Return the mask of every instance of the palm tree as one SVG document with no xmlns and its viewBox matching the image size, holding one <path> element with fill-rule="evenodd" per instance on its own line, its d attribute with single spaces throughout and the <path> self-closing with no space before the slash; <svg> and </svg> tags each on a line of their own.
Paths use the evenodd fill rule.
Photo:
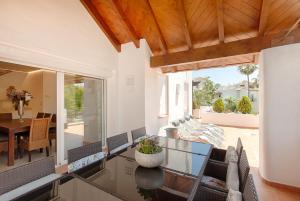
<svg viewBox="0 0 300 201">
<path fill-rule="evenodd" d="M 247 76 L 247 84 L 248 96 L 250 99 L 249 84 L 250 84 L 249 81 L 249 76 L 258 68 L 257 65 L 253 64 L 243 64 L 245 65 L 241 65 L 238 67 L 241 74 L 243 74 Z"/>
</svg>

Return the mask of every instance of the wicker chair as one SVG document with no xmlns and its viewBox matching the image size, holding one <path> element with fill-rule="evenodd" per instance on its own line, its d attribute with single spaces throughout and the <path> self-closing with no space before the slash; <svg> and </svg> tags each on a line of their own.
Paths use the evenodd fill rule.
<svg viewBox="0 0 300 201">
<path fill-rule="evenodd" d="M 55 185 L 55 181 L 56 181 L 62 176 L 59 174 L 55 174 L 55 165 L 53 157 L 48 157 L 43 159 L 39 160 L 5 171 L 0 173 L 0 183 L 4 185 L 0 185 L 0 200 L 31 200 L 30 194 L 41 193 L 41 190 L 46 188 L 46 192 L 50 186 Z"/>
<path fill-rule="evenodd" d="M 238 162 L 239 168 L 238 167 L 239 174 L 240 190 L 242 193 L 244 190 L 248 175 L 249 175 L 250 167 L 247 157 L 246 152 L 243 150 L 241 155 L 239 163 Z"/>
<path fill-rule="evenodd" d="M 217 190 L 209 188 L 204 186 L 198 185 L 196 192 L 189 197 L 188 201 L 226 201 L 228 194 L 224 192 L 221 192 Z M 254 184 L 252 175 L 249 175 L 246 182 L 244 192 L 243 190 L 242 197 L 243 201 L 259 201 L 255 186 Z"/>
<path fill-rule="evenodd" d="M 56 135 L 57 137 L 56 131 L 56 127 L 52 128 L 49 128 L 49 143 L 51 147 L 52 145 L 52 140 L 56 140 Z M 56 123 L 56 114 L 53 114 L 51 120 L 51 122 Z"/>
<path fill-rule="evenodd" d="M 0 130 L 0 154 L 3 151 L 7 151 L 8 147 L 8 136 L 7 132 L 4 131 L 6 130 Z M 12 113 L 0 113 L 0 121 L 3 121 L 12 120 Z"/>
<path fill-rule="evenodd" d="M 8 148 L 8 136 L 4 134 L 2 134 L 4 135 L 0 134 L 0 153 L 4 151 L 6 152 Z"/>
<path fill-rule="evenodd" d="M 146 128 L 144 127 L 140 128 L 139 128 L 131 131 L 132 137 L 132 144 L 133 146 L 137 144 L 142 137 L 146 136 Z"/>
<path fill-rule="evenodd" d="M 108 153 L 108 157 L 109 159 L 112 158 L 114 154 L 120 153 L 126 150 L 128 146 L 128 137 L 127 132 L 111 137 L 107 138 Z"/>
<path fill-rule="evenodd" d="M 94 173 L 100 170 L 103 159 L 105 156 L 102 151 L 102 143 L 103 142 L 100 141 L 88 144 L 87 144 L 83 146 L 69 150 L 68 151 L 68 173 L 72 172 L 81 176 L 85 178 L 90 176 Z M 80 160 L 84 160 L 84 158 L 90 156 L 99 154 L 101 155 L 97 157 L 93 157 L 93 161 L 89 161 L 89 162 L 85 161 L 83 165 L 79 167 L 81 168 L 75 168 L 71 165 L 74 163 L 80 162 Z"/>
<path fill-rule="evenodd" d="M 103 142 L 99 141 L 98 142 L 87 144 L 80 147 L 68 150 L 68 164 L 69 164 L 76 161 L 81 159 L 87 156 L 89 156 L 95 154 L 99 152 L 102 152 L 102 143 Z"/>
<path fill-rule="evenodd" d="M 227 150 L 215 148 L 213 148 L 210 158 L 210 160 L 218 161 L 221 162 L 225 162 L 226 154 Z M 238 162 L 240 159 L 243 148 L 242 142 L 240 138 L 238 138 L 236 149 L 236 151 L 238 155 Z"/>
<path fill-rule="evenodd" d="M 46 114 L 42 112 L 38 112 L 36 118 L 44 118 L 44 114 Z"/>
<path fill-rule="evenodd" d="M 227 171 L 228 165 L 225 163 L 221 163 L 214 161 L 209 161 L 205 169 L 204 174 L 206 176 L 208 176 L 217 179 L 221 183 L 225 184 L 226 183 Z M 246 183 L 250 168 L 247 157 L 246 153 L 243 149 L 240 160 L 238 164 L 239 185 L 239 189 L 242 193 L 243 191 Z M 209 185 L 202 181 L 202 185 L 212 189 L 227 193 L 228 191 L 227 187 L 223 188 L 221 188 L 218 186 Z"/>
<path fill-rule="evenodd" d="M 30 163 L 31 159 L 31 151 L 35 150 L 40 149 L 46 148 L 46 155 L 49 156 L 49 140 L 48 136 L 49 128 L 50 118 L 39 118 L 41 119 L 36 119 L 32 120 L 30 132 L 29 136 L 26 136 L 21 140 L 20 145 L 20 149 L 29 151 L 28 152 L 29 160 Z M 21 151 L 21 158 L 22 156 L 22 152 L 24 151 Z"/>
<path fill-rule="evenodd" d="M 44 118 L 51 118 L 52 116 L 52 114 L 50 113 L 44 113 L 43 119 Z"/>
</svg>

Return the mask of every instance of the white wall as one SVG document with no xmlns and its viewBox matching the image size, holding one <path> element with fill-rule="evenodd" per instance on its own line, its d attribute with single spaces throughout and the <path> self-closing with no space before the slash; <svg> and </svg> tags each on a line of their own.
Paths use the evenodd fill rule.
<svg viewBox="0 0 300 201">
<path fill-rule="evenodd" d="M 122 52 L 118 54 L 118 66 L 117 70 L 113 72 L 113 76 L 107 79 L 107 137 L 126 132 L 129 134 L 131 130 L 137 128 L 145 126 L 145 70 L 147 62 L 149 59 L 149 53 L 144 40 L 142 40 L 140 49 L 135 48 L 133 44 L 129 43 L 122 45 Z"/>
<path fill-rule="evenodd" d="M 300 187 L 300 144 L 300 111 L 299 107 L 300 99 L 300 81 L 299 77 L 300 73 L 300 44 L 290 45 L 268 49 L 262 51 L 262 56 L 260 72 L 261 101 L 260 106 L 261 115 L 260 120 L 260 174 L 267 180 L 274 182 Z"/>
<path fill-rule="evenodd" d="M 168 87 L 166 82 L 164 82 L 166 78 L 167 80 L 168 75 L 162 73 L 160 69 L 152 69 L 149 67 L 150 63 L 147 64 L 145 75 L 146 79 L 145 90 L 145 94 L 146 118 L 145 116 L 147 131 L 149 135 L 157 135 L 159 131 L 159 128 L 164 126 L 168 124 L 168 114 L 162 114 L 160 110 L 161 104 L 163 104 L 163 100 L 161 103 L 161 99 L 164 94 L 163 87 Z M 165 106 L 168 107 L 168 104 L 165 105 L 162 105 L 163 108 Z"/>
<path fill-rule="evenodd" d="M 55 114 L 56 112 L 57 107 L 57 103 L 56 80 L 56 73 L 52 71 L 43 71 L 43 102 L 42 100 L 43 108 L 43 112 Z"/>
<path fill-rule="evenodd" d="M 47 68 L 60 71 L 65 71 L 93 76 L 105 77 L 111 75 L 113 69 L 117 69 L 117 52 L 86 10 L 79 0 L 50 0 L 46 1 L 34 0 L 0 0 L 0 60 Z"/>
<path fill-rule="evenodd" d="M 186 115 L 188 114 L 192 114 L 192 103 L 191 105 L 192 97 L 192 77 L 191 72 L 179 72 L 177 73 L 170 73 L 169 76 L 169 121 L 177 120 L 178 118 L 182 118 Z M 185 85 L 188 86 L 187 93 L 185 93 Z"/>
</svg>

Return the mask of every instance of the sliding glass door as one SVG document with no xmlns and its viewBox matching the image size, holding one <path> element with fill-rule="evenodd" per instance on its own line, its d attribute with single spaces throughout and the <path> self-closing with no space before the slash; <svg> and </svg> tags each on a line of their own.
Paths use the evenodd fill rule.
<svg viewBox="0 0 300 201">
<path fill-rule="evenodd" d="M 104 96 L 104 80 L 86 77 L 77 75 L 65 74 L 64 77 L 64 118 L 64 158 L 67 159 L 67 151 L 69 150 L 83 145 L 101 140 L 104 136 L 105 130 L 105 123 Z"/>
</svg>

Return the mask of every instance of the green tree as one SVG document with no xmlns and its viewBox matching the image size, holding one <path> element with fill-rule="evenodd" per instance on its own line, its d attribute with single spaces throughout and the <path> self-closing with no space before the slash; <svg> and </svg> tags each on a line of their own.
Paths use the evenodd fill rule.
<svg viewBox="0 0 300 201">
<path fill-rule="evenodd" d="M 78 115 L 78 113 L 82 112 L 83 102 L 83 98 L 84 90 L 82 86 L 80 86 L 69 84 L 71 85 L 66 85 L 64 88 L 64 97 L 65 107 L 67 110 L 67 115 L 69 119 L 73 119 L 77 117 Z"/>
<path fill-rule="evenodd" d="M 216 86 L 212 80 L 206 79 L 203 84 L 202 90 L 201 88 L 198 93 L 199 93 L 198 96 L 200 99 L 200 105 L 207 106 L 208 106 L 212 105 L 213 101 L 213 100 L 216 96 L 216 92 L 217 90 Z"/>
<path fill-rule="evenodd" d="M 248 97 L 250 97 L 249 86 L 250 84 L 249 77 L 252 73 L 256 71 L 258 67 L 256 66 L 258 65 L 252 64 L 243 64 L 245 65 L 241 65 L 237 68 L 239 68 L 239 72 L 242 74 L 247 76 L 247 85 Z"/>
<path fill-rule="evenodd" d="M 222 99 L 220 98 L 218 98 L 213 104 L 213 109 L 215 112 L 222 113 L 224 110 L 224 104 Z"/>
<path fill-rule="evenodd" d="M 249 98 L 250 97 L 245 96 L 244 95 L 238 103 L 237 107 L 238 111 L 244 114 L 248 114 L 251 113 L 252 108 L 252 104 Z"/>
</svg>

